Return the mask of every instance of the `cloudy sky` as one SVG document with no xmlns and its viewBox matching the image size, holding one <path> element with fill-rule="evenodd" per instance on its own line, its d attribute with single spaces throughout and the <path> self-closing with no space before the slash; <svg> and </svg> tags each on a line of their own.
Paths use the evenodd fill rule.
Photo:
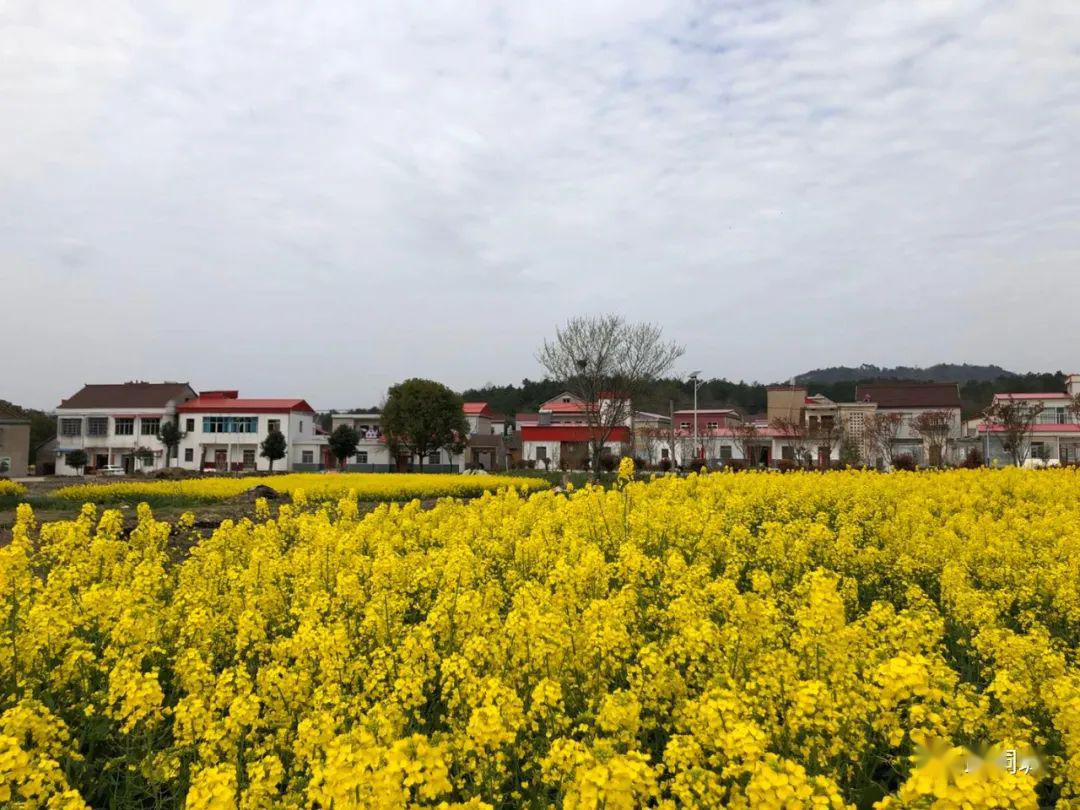
<svg viewBox="0 0 1080 810">
<path fill-rule="evenodd" d="M 533 355 L 539 342 L 570 315 L 607 310 L 658 322 L 688 347 L 683 370 L 770 382 L 824 364 L 994 362 L 1019 370 L 1080 370 L 1080 12 L 1075 0 L 887 2 L 662 2 L 295 2 L 6 0 L 0 17 L 0 398 L 50 408 L 85 382 L 181 378 L 200 388 L 234 387 L 249 395 L 300 395 L 322 408 L 375 403 L 392 381 L 421 374 L 461 387 L 542 376 Z"/>
</svg>

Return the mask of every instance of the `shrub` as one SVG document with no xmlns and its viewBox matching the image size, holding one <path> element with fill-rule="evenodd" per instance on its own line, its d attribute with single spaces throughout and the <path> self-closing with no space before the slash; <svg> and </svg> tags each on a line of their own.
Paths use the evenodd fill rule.
<svg viewBox="0 0 1080 810">
<path fill-rule="evenodd" d="M 668 458 L 662 458 L 659 463 L 659 469 L 665 473 L 671 471 L 672 467 L 672 461 Z"/>
<path fill-rule="evenodd" d="M 748 469 L 748 462 L 744 459 L 730 459 L 725 462 L 725 468 L 732 471 L 744 471 Z"/>
<path fill-rule="evenodd" d="M 982 453 L 976 448 L 971 448 L 968 451 L 963 461 L 960 466 L 967 469 L 976 469 L 984 466 L 984 459 Z"/>
<path fill-rule="evenodd" d="M 618 461 L 614 455 L 609 453 L 605 453 L 600 456 L 599 462 L 602 470 L 609 473 L 614 471 L 618 463 Z"/>
<path fill-rule="evenodd" d="M 777 463 L 777 469 L 781 472 L 791 472 L 798 468 L 797 464 L 794 460 L 788 459 L 780 459 Z"/>
<path fill-rule="evenodd" d="M 905 471 L 913 471 L 917 470 L 917 464 L 913 456 L 909 454 L 902 454 L 895 457 L 892 465 L 894 470 Z"/>
</svg>

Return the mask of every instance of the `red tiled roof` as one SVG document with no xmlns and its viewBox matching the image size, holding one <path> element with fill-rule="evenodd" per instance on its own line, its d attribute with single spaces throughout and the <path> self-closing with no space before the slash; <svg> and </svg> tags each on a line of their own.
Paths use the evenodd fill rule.
<svg viewBox="0 0 1080 810">
<path fill-rule="evenodd" d="M 464 412 L 466 415 L 487 416 L 491 416 L 492 414 L 486 402 L 464 402 Z"/>
<path fill-rule="evenodd" d="M 861 402 L 874 402 L 881 408 L 961 408 L 961 403 L 958 384 L 954 383 L 896 382 L 858 385 L 856 389 L 856 401 Z"/>
<path fill-rule="evenodd" d="M 87 384 L 75 394 L 67 399 L 61 401 L 59 408 L 66 409 L 131 408 L 164 408 L 171 402 L 178 402 L 194 397 L 195 393 L 188 383 L 170 382 L 159 383 L 139 382 L 129 382 L 120 384 Z"/>
<path fill-rule="evenodd" d="M 526 426 L 521 428 L 521 435 L 522 441 L 545 441 L 586 442 L 591 441 L 594 434 L 588 426 L 564 425 L 550 425 L 538 426 Z M 629 427 L 619 426 L 612 429 L 608 435 L 608 441 L 619 442 L 628 442 L 630 437 Z"/>
<path fill-rule="evenodd" d="M 219 396 L 216 392 L 208 396 L 201 396 L 180 405 L 177 410 L 181 412 L 243 413 L 260 412 L 277 413 L 298 411 L 314 413 L 314 409 L 303 399 L 289 398 L 269 398 L 243 399 L 230 396 Z"/>
<path fill-rule="evenodd" d="M 585 408 L 582 402 L 576 401 L 565 403 L 560 401 L 558 402 L 549 402 L 542 405 L 539 410 L 557 413 L 572 413 L 585 412 Z"/>
</svg>

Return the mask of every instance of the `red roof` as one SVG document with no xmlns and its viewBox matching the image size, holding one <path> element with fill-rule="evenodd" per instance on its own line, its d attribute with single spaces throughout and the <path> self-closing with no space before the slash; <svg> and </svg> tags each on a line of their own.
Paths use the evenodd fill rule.
<svg viewBox="0 0 1080 810">
<path fill-rule="evenodd" d="M 584 404 L 578 401 L 573 401 L 569 403 L 559 401 L 546 403 L 541 406 L 540 410 L 555 413 L 584 413 L 585 409 Z"/>
<path fill-rule="evenodd" d="M 484 416 L 490 417 L 493 415 L 486 402 L 464 402 L 464 411 L 465 415 Z"/>
<path fill-rule="evenodd" d="M 299 411 L 314 413 L 314 409 L 303 399 L 289 398 L 272 398 L 244 399 L 237 397 L 235 391 L 211 391 L 181 404 L 176 410 L 184 412 L 225 413 L 247 413 L 262 412 L 275 413 Z"/>
<path fill-rule="evenodd" d="M 560 425 L 538 426 L 525 426 L 520 429 L 522 441 L 550 441 L 573 442 L 587 442 L 592 440 L 594 433 L 588 426 Z M 606 440 L 614 442 L 629 442 L 630 436 L 629 428 L 624 426 L 613 427 Z"/>
</svg>

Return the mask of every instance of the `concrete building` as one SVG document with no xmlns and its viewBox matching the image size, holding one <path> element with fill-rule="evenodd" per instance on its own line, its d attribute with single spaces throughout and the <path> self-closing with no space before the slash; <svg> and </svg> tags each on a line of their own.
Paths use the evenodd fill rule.
<svg viewBox="0 0 1080 810">
<path fill-rule="evenodd" d="M 129 473 L 160 469 L 166 466 L 165 450 L 157 438 L 162 422 L 176 418 L 179 405 L 196 397 L 196 393 L 187 382 L 129 382 L 120 384 L 87 384 L 72 396 L 62 401 L 57 409 L 57 445 L 55 449 L 56 475 L 79 475 L 82 471 L 67 465 L 66 458 L 73 450 L 83 450 L 87 456 L 87 471 L 94 471 L 106 466 L 121 467 Z"/>
<path fill-rule="evenodd" d="M 494 413 L 486 402 L 466 402 L 463 407 L 470 431 L 465 450 L 461 458 L 463 469 L 481 469 L 489 471 L 505 470 L 509 465 L 510 448 L 506 442 L 505 431 L 505 419 Z"/>
<path fill-rule="evenodd" d="M 523 460 L 535 463 L 539 469 L 582 469 L 589 457 L 591 444 L 595 437 L 593 429 L 589 427 L 586 405 L 582 400 L 567 391 L 542 404 L 536 414 L 518 414 L 517 424 L 521 439 Z M 626 418 L 613 425 L 604 440 L 603 451 L 619 458 L 630 445 L 630 408 L 626 407 Z M 613 400 L 605 399 L 595 404 L 601 414 L 618 412 L 606 410 L 615 407 Z"/>
<path fill-rule="evenodd" d="M 0 478 L 11 477 L 23 477 L 27 475 L 30 455 L 30 420 L 15 411 L 0 405 Z"/>
<path fill-rule="evenodd" d="M 897 414 L 901 419 L 901 426 L 895 442 L 894 455 L 909 454 L 920 464 L 952 463 L 956 461 L 956 444 L 964 435 L 961 413 L 959 386 L 955 383 L 891 382 L 860 385 L 856 388 L 856 403 L 875 406 L 868 414 L 880 413 Z M 931 458 L 932 449 L 926 439 L 914 429 L 913 424 L 922 414 L 940 414 L 949 424 L 948 442 L 942 451 L 942 459 Z"/>
<path fill-rule="evenodd" d="M 1073 406 L 1080 393 L 1080 374 L 1071 374 L 1066 379 L 1065 392 L 1029 393 L 1004 393 L 995 395 L 994 402 L 1005 400 L 1020 402 L 1040 409 L 1029 435 L 1023 454 L 1035 464 L 1046 463 L 1051 465 L 1080 463 L 1080 422 Z M 971 425 L 974 434 L 978 436 L 980 448 L 989 463 L 1008 464 L 1013 463 L 1013 455 L 1004 448 L 1001 430 L 987 424 L 982 420 L 975 420 Z"/>
<path fill-rule="evenodd" d="M 319 431 L 315 412 L 305 400 L 292 398 L 280 399 L 241 399 L 236 390 L 203 391 L 198 397 L 183 402 L 177 408 L 180 429 L 183 435 L 179 447 L 179 466 L 186 469 L 227 472 L 270 471 L 271 461 L 261 456 L 261 445 L 271 431 L 280 431 L 286 438 L 285 457 L 272 463 L 275 471 L 315 471 L 331 466 L 326 437 Z"/>
</svg>

